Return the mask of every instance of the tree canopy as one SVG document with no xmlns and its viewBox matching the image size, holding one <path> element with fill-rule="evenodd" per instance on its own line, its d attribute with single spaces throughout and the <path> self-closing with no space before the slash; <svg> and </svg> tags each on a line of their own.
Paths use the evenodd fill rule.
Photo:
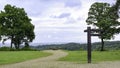
<svg viewBox="0 0 120 68">
<path fill-rule="evenodd" d="M 104 43 L 104 39 L 110 39 L 114 37 L 114 34 L 116 34 L 116 27 L 120 25 L 120 23 L 117 21 L 118 17 L 117 10 L 118 6 L 117 8 L 116 5 L 113 5 L 111 8 L 110 4 L 106 3 L 101 3 L 95 2 L 97 3 L 92 4 L 90 10 L 89 8 L 88 17 L 86 21 L 88 25 L 92 25 L 96 27 L 97 27 L 97 28 L 102 30 L 102 32 L 100 32 L 102 36 L 98 37 L 101 38 L 102 43 L 102 47 L 101 50 L 103 50 Z"/>
<path fill-rule="evenodd" d="M 9 39 L 11 40 L 11 48 L 14 43 L 16 49 L 19 49 L 20 44 L 25 43 L 27 43 L 32 42 L 35 37 L 34 30 L 34 26 L 31 22 L 31 20 L 27 15 L 27 14 L 24 9 L 25 8 L 19 8 L 15 6 L 10 6 L 12 5 L 7 4 L 4 9 L 5 10 L 1 11 L 0 16 L 0 27 L 2 31 L 2 32 L 1 36 L 3 37 L 4 35 L 3 42 Z"/>
</svg>

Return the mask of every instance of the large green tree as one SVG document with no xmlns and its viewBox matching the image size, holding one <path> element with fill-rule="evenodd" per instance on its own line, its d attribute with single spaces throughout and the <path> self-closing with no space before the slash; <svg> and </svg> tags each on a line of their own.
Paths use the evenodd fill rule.
<svg viewBox="0 0 120 68">
<path fill-rule="evenodd" d="M 114 27 L 118 26 L 115 16 L 116 17 L 118 16 L 112 15 L 112 12 L 110 12 L 114 9 L 111 7 L 110 8 L 110 4 L 106 3 L 101 3 L 95 2 L 97 3 L 92 4 L 90 10 L 89 8 L 88 16 L 87 21 L 86 19 L 87 24 L 92 25 L 96 27 L 101 30 L 103 30 L 99 33 L 101 33 L 101 36 L 98 38 L 101 38 L 102 44 L 101 51 L 105 50 L 104 49 L 104 40 L 113 38 L 115 33 L 115 29 L 117 29 Z"/>
<path fill-rule="evenodd" d="M 23 8 L 19 8 L 15 6 L 10 6 L 12 5 L 7 4 L 4 9 L 5 10 L 1 11 L 2 16 L 1 16 L 0 20 L 1 28 L 4 32 L 3 31 L 2 36 L 5 36 L 5 38 L 3 38 L 3 41 L 7 41 L 5 40 L 10 39 L 11 41 L 11 49 L 13 44 L 14 44 L 16 49 L 19 49 L 20 45 L 20 44 L 25 43 L 27 43 L 32 42 L 35 37 L 34 30 L 34 26 L 35 25 L 31 24 L 31 20 L 27 15 L 27 14 Z"/>
</svg>

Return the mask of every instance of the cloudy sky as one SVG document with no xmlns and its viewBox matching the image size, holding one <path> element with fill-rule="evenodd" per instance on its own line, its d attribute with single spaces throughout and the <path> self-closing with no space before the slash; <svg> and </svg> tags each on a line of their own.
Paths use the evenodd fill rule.
<svg viewBox="0 0 120 68">
<path fill-rule="evenodd" d="M 86 33 L 84 33 L 84 31 L 87 27 L 86 23 L 85 21 L 87 17 L 88 11 L 92 3 L 93 4 L 95 2 L 107 2 L 111 4 L 114 4 L 115 2 L 115 0 L 0 0 L 0 10 L 4 10 L 3 9 L 6 4 L 16 5 L 15 6 L 22 8 L 24 8 L 28 15 L 32 20 L 31 23 L 35 25 L 35 30 L 34 30 L 36 37 L 34 41 L 36 44 L 36 42 L 41 43 L 49 43 L 68 42 L 72 42 L 85 43 L 87 39 Z M 92 41 L 95 42 L 99 41 L 101 40 L 96 37 L 92 37 Z M 120 36 L 120 35 L 119 35 L 115 37 L 115 40 L 119 40 Z"/>
</svg>

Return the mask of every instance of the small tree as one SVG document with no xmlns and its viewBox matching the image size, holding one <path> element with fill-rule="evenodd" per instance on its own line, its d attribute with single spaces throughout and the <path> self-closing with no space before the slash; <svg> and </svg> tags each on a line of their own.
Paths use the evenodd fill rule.
<svg viewBox="0 0 120 68">
<path fill-rule="evenodd" d="M 102 30 L 102 32 L 100 32 L 102 36 L 98 37 L 101 39 L 102 43 L 101 51 L 105 50 L 104 49 L 104 40 L 106 39 L 110 39 L 114 37 L 115 31 L 116 28 L 114 27 L 118 26 L 117 23 L 117 21 L 113 18 L 116 16 L 112 15 L 114 16 L 111 16 L 111 11 L 112 7 L 111 9 L 110 4 L 106 3 L 101 3 L 95 2 L 97 3 L 92 4 L 90 10 L 89 8 L 88 17 L 86 21 L 88 25 L 89 24 L 90 26 L 90 24 L 96 27 L 97 27 L 97 28 Z"/>
<path fill-rule="evenodd" d="M 34 37 L 35 39 L 34 30 L 34 25 L 30 23 L 31 19 L 27 16 L 27 14 L 24 10 L 23 8 L 19 8 L 15 6 L 12 6 L 8 4 L 8 5 L 5 6 L 4 11 L 1 11 L 2 14 L 5 14 L 0 18 L 0 22 L 2 25 L 2 30 L 4 30 L 3 34 L 1 35 L 8 37 L 3 40 L 6 41 L 7 39 L 11 39 L 11 47 L 12 49 L 12 44 L 14 44 L 16 49 L 19 49 L 20 44 L 28 42 L 28 43 L 33 41 Z"/>
</svg>

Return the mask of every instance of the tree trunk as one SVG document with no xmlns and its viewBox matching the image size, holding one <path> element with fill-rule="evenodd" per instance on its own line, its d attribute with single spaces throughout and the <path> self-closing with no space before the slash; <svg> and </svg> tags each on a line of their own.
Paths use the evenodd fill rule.
<svg viewBox="0 0 120 68">
<path fill-rule="evenodd" d="M 19 43 L 17 48 L 19 49 L 20 48 L 20 44 Z"/>
<path fill-rule="evenodd" d="M 104 40 L 105 39 L 101 38 L 101 42 L 102 46 L 101 47 L 101 51 L 104 51 Z"/>
<path fill-rule="evenodd" d="M 11 44 L 10 48 L 12 49 L 13 39 L 13 34 L 11 37 Z"/>
<path fill-rule="evenodd" d="M 29 48 L 29 46 L 28 42 L 25 42 L 25 47 L 28 48 Z"/>
<path fill-rule="evenodd" d="M 19 46 L 20 45 L 16 44 L 15 47 L 18 51 L 19 50 Z"/>
</svg>

